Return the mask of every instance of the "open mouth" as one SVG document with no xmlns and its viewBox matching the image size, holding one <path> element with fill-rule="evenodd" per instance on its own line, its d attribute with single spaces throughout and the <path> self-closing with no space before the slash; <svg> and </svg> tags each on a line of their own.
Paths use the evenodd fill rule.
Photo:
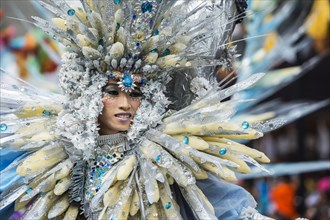
<svg viewBox="0 0 330 220">
<path fill-rule="evenodd" d="M 115 114 L 115 117 L 122 121 L 128 121 L 131 117 L 131 113 L 117 113 L 119 114 Z"/>
</svg>

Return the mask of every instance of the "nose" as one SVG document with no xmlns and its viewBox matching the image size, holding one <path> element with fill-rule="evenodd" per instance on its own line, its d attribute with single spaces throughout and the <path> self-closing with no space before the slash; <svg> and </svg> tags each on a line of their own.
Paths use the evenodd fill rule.
<svg viewBox="0 0 330 220">
<path fill-rule="evenodd" d="M 125 92 L 121 92 L 119 96 L 119 108 L 125 111 L 126 111 L 130 110 L 131 106 L 129 99 L 126 93 Z"/>
</svg>

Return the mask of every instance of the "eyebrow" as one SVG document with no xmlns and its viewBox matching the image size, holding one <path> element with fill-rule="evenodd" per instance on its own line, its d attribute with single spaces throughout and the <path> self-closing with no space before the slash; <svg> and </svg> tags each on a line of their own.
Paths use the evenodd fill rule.
<svg viewBox="0 0 330 220">
<path fill-rule="evenodd" d="M 108 87 L 110 87 L 115 86 L 117 90 L 118 89 L 121 89 L 119 88 L 117 83 L 108 83 L 107 85 L 103 87 L 103 90 L 108 89 Z M 136 87 L 131 91 L 137 91 L 141 93 L 143 92 L 141 91 L 139 86 L 137 87 Z"/>
</svg>

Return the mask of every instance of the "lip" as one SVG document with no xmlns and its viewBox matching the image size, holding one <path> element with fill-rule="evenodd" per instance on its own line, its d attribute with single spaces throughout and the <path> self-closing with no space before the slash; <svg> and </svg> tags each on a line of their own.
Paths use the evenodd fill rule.
<svg viewBox="0 0 330 220">
<path fill-rule="evenodd" d="M 126 122 L 131 120 L 132 114 L 130 113 L 118 113 L 114 115 L 119 121 Z"/>
</svg>

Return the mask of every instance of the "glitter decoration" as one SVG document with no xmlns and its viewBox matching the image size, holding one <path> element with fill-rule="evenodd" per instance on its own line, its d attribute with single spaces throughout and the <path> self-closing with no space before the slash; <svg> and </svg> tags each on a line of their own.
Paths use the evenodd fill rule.
<svg viewBox="0 0 330 220">
<path fill-rule="evenodd" d="M 244 129 L 248 129 L 249 127 L 249 123 L 246 121 L 245 120 L 242 124 L 242 128 Z"/>
<path fill-rule="evenodd" d="M 4 124 L 0 124 L 0 131 L 6 131 L 8 127 L 7 125 L 3 123 Z"/>
<path fill-rule="evenodd" d="M 184 142 L 184 144 L 188 144 L 189 142 L 189 137 L 188 136 L 184 136 L 183 144 Z"/>
<path fill-rule="evenodd" d="M 221 155 L 225 155 L 227 153 L 227 149 L 226 148 L 222 148 L 221 150 L 220 148 L 219 154 Z"/>
<path fill-rule="evenodd" d="M 165 206 L 165 209 L 170 209 L 171 207 L 171 202 L 167 202 Z"/>
<path fill-rule="evenodd" d="M 144 2 L 141 6 L 141 10 L 143 13 L 150 12 L 151 12 L 153 7 L 151 2 L 145 1 L 147 2 Z"/>
<path fill-rule="evenodd" d="M 69 16 L 73 16 L 75 14 L 75 10 L 73 9 L 69 9 L 67 12 L 67 13 Z"/>
<path fill-rule="evenodd" d="M 97 149 L 95 158 L 88 161 L 87 166 L 87 175 L 86 182 L 87 180 L 85 200 L 89 201 L 93 198 L 101 187 L 102 185 L 102 180 L 106 173 L 110 170 L 113 165 L 123 159 L 124 155 L 124 153 L 120 153 L 118 149 L 122 147 L 122 145 L 117 145 L 119 146 L 112 147 L 108 145 L 104 145 L 106 146 L 98 147 Z"/>
</svg>

